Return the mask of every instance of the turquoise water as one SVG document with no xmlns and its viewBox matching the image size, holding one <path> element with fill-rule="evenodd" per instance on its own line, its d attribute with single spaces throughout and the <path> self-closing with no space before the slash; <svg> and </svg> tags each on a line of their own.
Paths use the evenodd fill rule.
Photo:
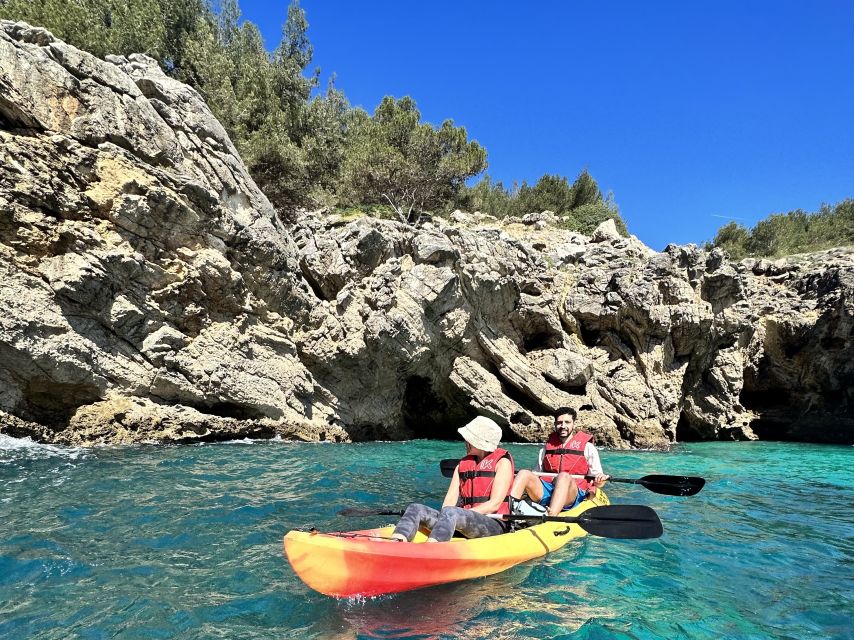
<svg viewBox="0 0 854 640">
<path fill-rule="evenodd" d="M 251 442 L 193 446 L 148 446 L 88 449 L 53 448 L 0 436 L 0 638 L 767 638 L 854 638 L 854 448 L 772 443 L 710 443 L 681 445 L 669 453 L 603 451 L 605 470 L 623 478 L 655 473 L 682 473 L 707 477 L 706 489 L 690 499 L 662 496 L 632 485 L 609 484 L 611 502 L 645 504 L 655 508 L 664 523 L 665 535 L 658 540 L 626 541 L 588 537 L 552 555 L 492 577 L 364 601 L 338 601 L 312 592 L 296 578 L 283 556 L 281 538 L 288 529 L 310 524 L 325 530 L 345 530 L 380 523 L 381 519 L 347 519 L 335 515 L 342 507 L 368 505 L 402 507 L 411 500 L 439 503 L 448 482 L 438 474 L 438 459 L 462 455 L 459 443 L 426 441 L 340 445 Z M 532 465 L 537 449 L 532 446 L 510 446 L 520 465 Z"/>
</svg>

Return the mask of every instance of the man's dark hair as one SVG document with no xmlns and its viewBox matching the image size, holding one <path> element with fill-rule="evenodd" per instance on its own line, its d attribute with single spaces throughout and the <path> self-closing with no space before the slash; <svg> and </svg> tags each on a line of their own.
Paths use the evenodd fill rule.
<svg viewBox="0 0 854 640">
<path fill-rule="evenodd" d="M 570 407 L 559 407 L 553 414 L 553 418 L 556 420 L 559 416 L 566 414 L 571 415 L 574 421 L 577 417 L 577 413 L 575 409 Z"/>
</svg>

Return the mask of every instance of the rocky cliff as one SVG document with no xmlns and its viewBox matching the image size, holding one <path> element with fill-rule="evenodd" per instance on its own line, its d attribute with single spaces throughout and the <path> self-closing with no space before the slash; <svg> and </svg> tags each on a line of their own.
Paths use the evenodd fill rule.
<svg viewBox="0 0 854 640">
<path fill-rule="evenodd" d="M 346 220 L 305 213 L 287 229 L 249 176 L 230 141 L 196 92 L 166 76 L 144 55 L 100 60 L 56 40 L 41 28 L 2 22 L 0 39 L 0 430 L 50 441 L 73 443 L 216 439 L 246 436 L 334 440 L 455 436 L 455 427 L 478 412 L 502 423 L 508 439 L 540 440 L 548 430 L 549 412 L 562 404 L 579 408 L 581 422 L 609 446 L 661 447 L 678 440 L 771 438 L 837 442 L 854 441 L 854 253 L 845 249 L 777 261 L 728 262 L 722 253 L 672 245 L 660 254 L 604 225 L 590 238 L 559 229 L 547 213 L 508 222 L 460 213 L 413 227 L 375 219 Z"/>
</svg>

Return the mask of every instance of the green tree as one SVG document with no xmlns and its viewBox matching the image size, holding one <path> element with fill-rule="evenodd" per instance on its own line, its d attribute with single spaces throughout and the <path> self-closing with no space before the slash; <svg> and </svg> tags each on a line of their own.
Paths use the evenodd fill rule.
<svg viewBox="0 0 854 640">
<path fill-rule="evenodd" d="M 571 188 L 572 194 L 571 203 L 568 209 L 574 209 L 586 205 L 595 205 L 603 202 L 603 196 L 596 182 L 585 168 L 577 177 Z"/>
<path fill-rule="evenodd" d="M 164 52 L 159 61 L 164 70 L 178 79 L 186 82 L 184 74 L 184 57 L 189 41 L 203 24 L 209 24 L 212 20 L 212 13 L 206 0 L 157 0 L 160 5 L 165 30 L 164 39 Z"/>
<path fill-rule="evenodd" d="M 350 119 L 349 140 L 343 161 L 341 188 L 350 204 L 390 204 L 401 221 L 413 222 L 425 211 L 448 205 L 458 198 L 465 180 L 483 171 L 486 165 L 486 151 L 474 141 L 468 141 L 466 130 L 447 119 L 438 129 L 429 124 L 420 122 L 421 116 L 414 101 L 409 96 L 398 100 L 386 95 L 371 117 L 357 115 Z"/>
<path fill-rule="evenodd" d="M 296 1 L 289 6 L 280 44 L 272 55 L 267 52 L 260 32 L 254 24 L 244 21 L 241 25 L 239 8 L 235 0 L 224 0 L 218 21 L 213 28 L 215 42 L 199 48 L 202 58 L 192 58 L 193 75 L 202 94 L 235 143 L 252 176 L 274 205 L 282 214 L 306 202 L 314 182 L 331 182 L 335 177 L 319 174 L 331 165 L 318 159 L 320 147 L 329 140 L 328 131 L 314 131 L 314 125 L 323 121 L 320 105 L 310 106 L 309 101 L 311 90 L 316 86 L 317 76 L 305 77 L 302 72 L 310 62 L 312 53 L 306 32 L 308 25 L 304 12 Z"/>
<path fill-rule="evenodd" d="M 523 183 L 517 196 L 517 210 L 522 214 L 534 212 L 550 211 L 559 214 L 569 211 L 574 205 L 574 192 L 566 177 L 555 175 L 544 174 L 533 187 L 529 187 L 527 183 Z"/>
<path fill-rule="evenodd" d="M 585 168 L 571 185 L 565 176 L 544 174 L 532 188 L 523 182 L 516 199 L 516 209 L 521 214 L 533 212 L 551 211 L 559 215 L 569 214 L 572 210 L 582 206 L 598 206 L 599 210 L 603 210 L 603 197 L 597 183 Z"/>
<path fill-rule="evenodd" d="M 814 242 L 823 246 L 835 246 L 849 244 L 854 244 L 854 199 L 847 199 L 834 206 L 822 204 L 819 211 L 811 217 L 810 232 Z"/>
<path fill-rule="evenodd" d="M 349 105 L 343 93 L 335 88 L 333 77 L 329 83 L 326 93 L 311 100 L 306 111 L 306 134 L 302 139 L 302 146 L 305 156 L 307 178 L 310 188 L 306 198 L 313 206 L 328 207 L 337 204 L 336 189 L 347 142 Z"/>
<path fill-rule="evenodd" d="M 560 226 L 590 236 L 600 224 L 609 219 L 613 219 L 618 232 L 624 236 L 628 236 L 628 230 L 615 204 L 608 200 L 601 200 L 596 202 L 584 204 L 576 207 L 562 217 Z"/>
</svg>

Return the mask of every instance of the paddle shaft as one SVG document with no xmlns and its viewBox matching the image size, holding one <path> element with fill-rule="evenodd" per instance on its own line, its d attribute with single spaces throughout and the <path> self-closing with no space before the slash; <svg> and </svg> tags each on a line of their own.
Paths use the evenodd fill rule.
<svg viewBox="0 0 854 640">
<path fill-rule="evenodd" d="M 648 507 L 637 505 L 610 505 L 589 508 L 578 516 L 566 516 L 491 514 L 487 516 L 505 521 L 556 522 L 571 524 L 576 524 L 589 533 L 597 536 L 620 539 L 646 539 L 659 537 L 662 533 L 662 525 L 655 511 Z M 400 515 L 403 511 L 394 509 L 367 509 L 351 508 L 340 511 L 338 515 L 357 516 L 382 515 Z"/>
<path fill-rule="evenodd" d="M 607 482 L 638 484 L 644 485 L 643 479 L 633 479 L 619 478 L 610 476 L 606 476 Z M 592 481 L 596 479 L 596 476 L 591 475 L 573 474 L 569 474 L 571 478 L 582 479 Z M 534 475 L 544 477 L 556 477 L 558 473 L 552 472 L 532 472 Z"/>
<path fill-rule="evenodd" d="M 633 484 L 642 486 L 649 490 L 659 494 L 677 496 L 692 496 L 699 492 L 705 484 L 705 479 L 699 477 L 664 475 L 659 474 L 645 476 L 638 479 L 632 479 L 608 477 L 609 482 Z M 445 459 L 440 461 L 440 469 L 443 476 L 452 477 L 459 461 L 455 459 Z M 534 472 L 537 476 L 546 476 L 555 477 L 556 473 Z M 574 478 L 583 478 L 594 481 L 595 477 L 587 475 L 573 475 Z"/>
<path fill-rule="evenodd" d="M 635 484 L 642 484 L 643 479 L 631 479 L 619 478 L 605 475 L 608 482 L 626 483 Z M 569 474 L 571 478 L 584 479 L 590 481 L 595 480 L 596 476 L 591 475 L 573 474 Z M 538 476 L 554 477 L 558 474 L 555 472 L 531 472 Z"/>
</svg>

